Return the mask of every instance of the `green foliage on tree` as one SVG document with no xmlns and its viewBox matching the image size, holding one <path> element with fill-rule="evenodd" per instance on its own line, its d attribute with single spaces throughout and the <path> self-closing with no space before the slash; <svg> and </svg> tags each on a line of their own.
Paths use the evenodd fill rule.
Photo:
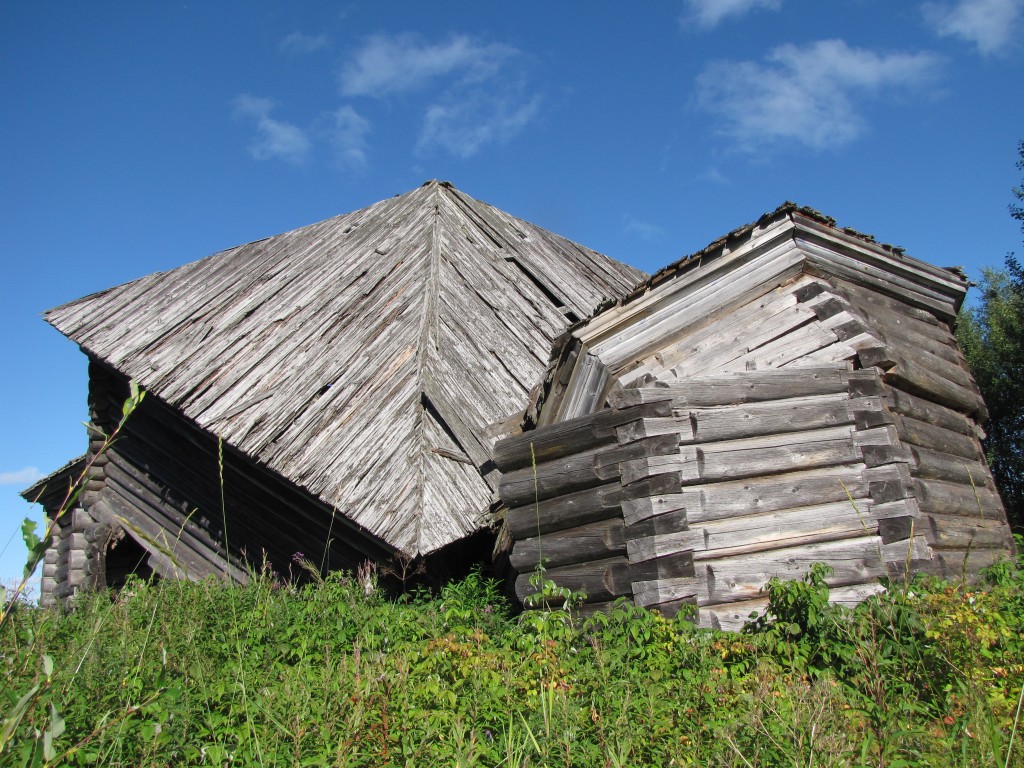
<svg viewBox="0 0 1024 768">
<path fill-rule="evenodd" d="M 1018 530 L 1024 530 L 1024 269 L 1012 254 L 1008 254 L 1004 270 L 985 269 L 980 283 L 981 297 L 977 306 L 962 311 L 958 320 L 957 337 L 977 381 L 990 413 L 986 429 L 988 435 L 984 443 L 990 464 L 1004 501 L 1011 524 Z M 1011 204 L 1010 215 L 1020 221 L 1024 233 L 1024 205 Z M 1024 142 L 1020 142 L 1018 168 L 1024 171 Z M 1024 186 L 1012 189 L 1015 197 L 1024 204 Z"/>
</svg>

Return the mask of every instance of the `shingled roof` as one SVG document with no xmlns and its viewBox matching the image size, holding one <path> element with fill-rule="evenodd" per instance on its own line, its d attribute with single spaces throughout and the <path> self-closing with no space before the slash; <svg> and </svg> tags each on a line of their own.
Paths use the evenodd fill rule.
<svg viewBox="0 0 1024 768">
<path fill-rule="evenodd" d="M 240 247 L 77 300 L 47 312 L 46 319 L 90 355 L 128 376 L 186 418 L 267 469 L 301 487 L 395 549 L 410 555 L 428 554 L 479 529 L 494 497 L 495 476 L 489 450 L 509 416 L 525 408 L 529 390 L 544 371 L 552 341 L 571 323 L 589 315 L 606 297 L 621 296 L 645 277 L 643 273 L 466 196 L 445 182 L 431 181 L 417 189 L 361 210 Z"/>
</svg>

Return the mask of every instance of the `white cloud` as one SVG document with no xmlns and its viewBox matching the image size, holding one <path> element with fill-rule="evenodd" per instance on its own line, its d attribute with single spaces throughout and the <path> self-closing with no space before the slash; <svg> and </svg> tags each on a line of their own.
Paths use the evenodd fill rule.
<svg viewBox="0 0 1024 768">
<path fill-rule="evenodd" d="M 856 139 L 867 127 L 858 100 L 884 96 L 922 86 L 934 77 L 941 63 L 937 56 L 926 53 L 879 54 L 871 50 L 851 48 L 843 40 L 824 40 L 805 47 L 788 44 L 774 49 L 763 62 L 719 62 L 709 65 L 697 79 L 697 106 L 721 120 L 719 132 L 733 139 L 739 147 L 747 150 L 787 142 L 795 142 L 817 150 L 846 144 Z"/>
<path fill-rule="evenodd" d="M 639 220 L 629 215 L 624 217 L 624 233 L 634 236 L 643 241 L 651 243 L 659 241 L 663 239 L 665 232 L 663 228 L 655 224 L 648 222 Z"/>
<path fill-rule="evenodd" d="M 541 101 L 539 95 L 528 99 L 477 91 L 472 93 L 460 92 L 458 98 L 447 98 L 443 102 L 430 105 L 426 112 L 416 149 L 423 151 L 438 147 L 457 157 L 466 158 L 473 156 L 486 144 L 505 144 L 523 130 L 537 115 Z"/>
<path fill-rule="evenodd" d="M 706 181 L 716 185 L 727 186 L 732 184 L 732 181 L 716 167 L 710 167 L 708 170 L 698 176 L 698 180 Z"/>
<path fill-rule="evenodd" d="M 977 46 L 979 52 L 986 55 L 996 53 L 1017 38 L 1020 19 L 1024 10 L 1024 0 L 959 0 L 953 3 L 926 2 L 921 7 L 926 21 L 938 35 L 958 37 Z"/>
<path fill-rule="evenodd" d="M 687 0 L 688 12 L 684 14 L 681 20 L 684 24 L 693 23 L 705 29 L 713 28 L 730 16 L 740 16 L 756 8 L 763 8 L 777 11 L 781 6 L 781 0 Z"/>
<path fill-rule="evenodd" d="M 367 137 L 372 127 L 370 122 L 359 114 L 348 104 L 329 114 L 328 139 L 334 150 L 335 160 L 339 167 L 356 171 L 364 169 L 367 165 Z"/>
<path fill-rule="evenodd" d="M 272 118 L 271 113 L 275 106 L 274 102 L 268 99 L 242 94 L 233 100 L 234 113 L 236 117 L 255 121 L 256 134 L 249 144 L 248 148 L 251 155 L 258 160 L 265 160 L 279 158 L 294 164 L 301 164 L 310 153 L 311 143 L 305 131 L 295 125 Z"/>
<path fill-rule="evenodd" d="M 466 36 L 453 36 L 447 42 L 429 45 L 410 33 L 396 36 L 373 35 L 342 69 L 340 77 L 341 92 L 347 96 L 370 96 L 381 97 L 393 93 L 418 89 L 439 78 L 455 76 L 465 83 L 478 83 L 492 78 L 508 60 L 520 53 L 514 48 L 499 44 L 481 44 Z"/>
<path fill-rule="evenodd" d="M 17 470 L 0 472 L 0 485 L 16 485 L 29 486 L 41 479 L 45 476 L 35 467 L 27 467 Z"/>
<path fill-rule="evenodd" d="M 291 54 L 305 54 L 312 53 L 327 47 L 330 41 L 325 34 L 313 35 L 307 35 L 298 31 L 294 31 L 283 38 L 280 44 L 280 48 L 283 52 Z"/>
</svg>

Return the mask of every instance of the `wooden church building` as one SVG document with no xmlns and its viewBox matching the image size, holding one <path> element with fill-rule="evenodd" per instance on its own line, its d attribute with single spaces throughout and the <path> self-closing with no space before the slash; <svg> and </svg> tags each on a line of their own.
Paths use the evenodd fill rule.
<svg viewBox="0 0 1024 768">
<path fill-rule="evenodd" d="M 833 565 L 833 598 L 852 602 L 879 588 L 879 577 L 922 571 L 969 575 L 1012 549 L 1006 518 L 980 446 L 985 408 L 950 329 L 968 285 L 961 273 L 929 266 L 790 203 L 648 278 L 636 270 L 471 198 L 441 181 L 423 187 L 356 212 L 236 248 L 72 302 L 45 316 L 89 356 L 90 451 L 24 492 L 57 520 L 43 570 L 42 603 L 51 604 L 86 589 L 115 586 L 131 571 L 169 578 L 242 578 L 265 560 L 281 571 L 298 552 L 329 569 L 415 557 L 436 580 L 496 555 L 519 574 L 515 591 L 523 598 L 539 561 L 556 582 L 585 591 L 591 612 L 622 596 L 668 612 L 692 602 L 704 624 L 736 628 L 756 605 L 770 576 L 798 577 L 816 560 Z M 147 392 L 111 448 L 99 450 L 119 421 L 131 380 Z M 60 512 L 70 480 L 85 474 L 85 488 L 70 509 Z"/>
</svg>

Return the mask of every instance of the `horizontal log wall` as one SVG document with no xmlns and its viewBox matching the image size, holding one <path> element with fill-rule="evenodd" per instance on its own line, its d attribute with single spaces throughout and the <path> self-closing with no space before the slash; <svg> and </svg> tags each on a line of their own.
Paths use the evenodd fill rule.
<svg viewBox="0 0 1024 768">
<path fill-rule="evenodd" d="M 700 623 L 736 629 L 763 596 L 761 590 L 769 577 L 798 578 L 816 561 L 827 561 L 835 570 L 829 581 L 837 599 L 854 601 L 878 590 L 879 578 L 921 571 L 948 573 L 954 555 L 988 562 L 1006 549 L 1005 531 L 990 478 L 980 460 L 974 423 L 962 414 L 942 413 L 933 424 L 910 417 L 927 412 L 927 403 L 904 392 L 893 394 L 881 371 L 833 368 L 785 368 L 723 374 L 673 385 L 622 389 L 609 398 L 615 407 L 516 437 L 514 444 L 497 447 L 501 456 L 525 456 L 531 435 L 550 458 L 527 467 L 499 463 L 502 499 L 514 506 L 507 512 L 507 529 L 514 541 L 510 561 L 519 573 L 516 592 L 521 600 L 534 591 L 530 574 L 539 562 L 546 565 L 545 579 L 586 592 L 586 606 L 593 611 L 619 597 L 672 613 L 685 603 L 696 604 Z M 596 434 L 598 424 L 617 424 L 613 433 L 563 445 L 587 449 L 561 456 L 557 435 Z M 972 502 L 991 509 L 989 520 L 968 520 Z M 978 483 L 968 495 L 959 479 L 978 473 Z"/>
</svg>

